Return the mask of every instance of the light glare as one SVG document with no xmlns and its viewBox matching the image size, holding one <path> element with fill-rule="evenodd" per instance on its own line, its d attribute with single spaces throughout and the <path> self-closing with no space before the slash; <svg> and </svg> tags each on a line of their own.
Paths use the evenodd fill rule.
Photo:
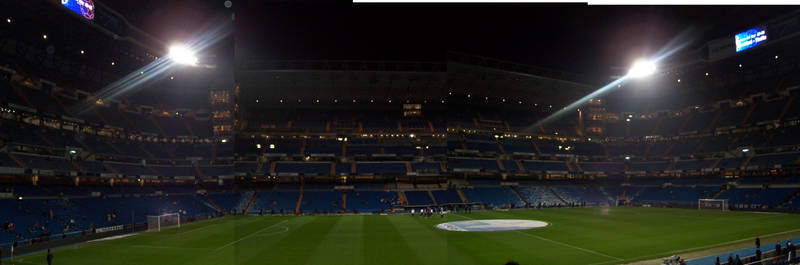
<svg viewBox="0 0 800 265">
<path fill-rule="evenodd" d="M 169 58 L 173 61 L 179 64 L 188 65 L 193 65 L 197 64 L 198 60 L 194 53 L 187 48 L 183 46 L 172 46 L 169 51 Z"/>
<path fill-rule="evenodd" d="M 636 61 L 628 72 L 628 76 L 635 78 L 639 78 L 651 75 L 656 71 L 656 66 L 653 62 L 641 59 Z"/>
</svg>

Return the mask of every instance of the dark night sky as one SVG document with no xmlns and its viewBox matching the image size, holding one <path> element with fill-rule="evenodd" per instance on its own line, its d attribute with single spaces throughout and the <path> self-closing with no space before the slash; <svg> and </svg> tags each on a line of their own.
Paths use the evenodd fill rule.
<svg viewBox="0 0 800 265">
<path fill-rule="evenodd" d="M 298 0 L 294 1 L 234 1 L 235 21 L 235 52 L 238 59 L 291 60 L 363 60 L 444 61 L 446 51 L 457 51 L 581 74 L 608 75 L 612 66 L 626 66 L 636 58 L 649 55 L 680 33 L 691 30 L 686 39 L 695 49 L 711 39 L 732 34 L 793 10 L 787 7 L 727 6 L 589 6 L 578 4 L 424 4 L 355 4 L 345 1 L 322 3 Z M 223 7 L 224 0 L 136 1 L 104 0 L 106 4 L 132 18 L 133 23 L 167 41 L 178 40 L 200 28 L 210 19 L 230 11 Z"/>
<path fill-rule="evenodd" d="M 236 27 L 237 57 L 254 57 L 273 60 L 318 60 L 369 59 L 410 61 L 421 60 L 427 61 L 444 59 L 446 28 L 445 20 L 440 9 L 436 6 L 386 5 L 312 4 L 266 3 L 262 1 L 253 1 L 238 6 L 236 10 Z"/>
<path fill-rule="evenodd" d="M 750 7 L 710 6 L 691 7 L 609 6 L 521 4 L 475 5 L 421 5 L 333 4 L 321 5 L 256 2 L 256 4 L 238 4 L 236 26 L 237 55 L 247 58 L 278 59 L 367 59 L 390 60 L 442 60 L 444 51 L 452 50 L 582 74 L 608 75 L 612 66 L 627 66 L 636 58 L 652 54 L 677 35 L 689 31 L 686 41 L 692 41 L 692 48 L 697 48 L 710 39 L 729 35 L 789 11 L 784 7 Z"/>
<path fill-rule="evenodd" d="M 490 6 L 463 6 L 450 13 L 453 21 L 458 22 L 451 25 L 450 49 L 571 72 L 585 74 L 607 71 L 613 66 L 626 66 L 639 57 L 651 55 L 676 36 L 689 31 L 685 41 L 692 41 L 691 49 L 699 47 L 708 40 L 730 35 L 788 11 L 785 7 L 734 7 L 722 6 L 678 7 L 555 5 L 494 5 Z"/>
</svg>

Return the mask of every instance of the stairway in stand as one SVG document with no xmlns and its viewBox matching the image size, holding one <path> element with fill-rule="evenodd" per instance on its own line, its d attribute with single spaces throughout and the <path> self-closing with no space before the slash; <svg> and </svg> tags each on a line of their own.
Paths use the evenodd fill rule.
<svg viewBox="0 0 800 265">
<path fill-rule="evenodd" d="M 256 191 L 252 193 L 252 196 L 247 206 L 242 212 L 242 213 L 240 214 L 245 215 L 249 212 L 257 198 L 260 191 L 258 190 L 256 190 Z"/>
<path fill-rule="evenodd" d="M 516 187 L 512 187 L 514 186 L 510 187 L 510 188 L 512 192 L 519 200 L 523 202 L 523 204 L 528 205 L 530 204 L 519 194 L 519 193 L 516 189 Z"/>
<path fill-rule="evenodd" d="M 300 191 L 296 205 L 294 212 L 296 214 L 300 213 L 301 208 L 302 204 L 304 192 L 304 182 L 302 178 L 301 177 L 301 182 Z"/>
</svg>

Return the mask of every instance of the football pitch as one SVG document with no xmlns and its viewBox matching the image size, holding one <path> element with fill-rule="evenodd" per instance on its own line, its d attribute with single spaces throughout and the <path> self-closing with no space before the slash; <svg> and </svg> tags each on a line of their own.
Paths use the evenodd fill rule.
<svg viewBox="0 0 800 265">
<path fill-rule="evenodd" d="M 119 239 L 84 243 L 55 250 L 54 264 L 283 264 L 460 264 L 503 264 L 510 260 L 525 264 L 617 264 L 658 258 L 674 254 L 747 241 L 758 235 L 777 235 L 800 229 L 800 215 L 767 213 L 706 211 L 682 209 L 632 208 L 619 207 L 604 211 L 599 208 L 584 208 L 473 212 L 469 214 L 449 214 L 445 218 L 402 215 L 336 216 L 255 216 L 249 217 L 237 216 L 190 224 L 160 232 L 143 233 Z M 440 230 L 435 227 L 438 223 L 473 219 L 527 219 L 548 222 L 548 226 L 538 229 L 497 232 L 457 232 Z M 40 253 L 4 261 L 4 264 L 46 264 L 45 254 Z"/>
</svg>

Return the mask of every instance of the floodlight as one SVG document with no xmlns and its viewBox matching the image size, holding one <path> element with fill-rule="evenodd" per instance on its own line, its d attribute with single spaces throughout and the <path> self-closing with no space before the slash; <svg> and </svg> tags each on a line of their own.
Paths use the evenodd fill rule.
<svg viewBox="0 0 800 265">
<path fill-rule="evenodd" d="M 642 59 L 635 61 L 628 73 L 628 76 L 634 78 L 639 78 L 651 75 L 656 71 L 656 64 L 651 61 Z"/>
<path fill-rule="evenodd" d="M 170 48 L 168 57 L 173 61 L 179 64 L 190 65 L 194 65 L 198 63 L 198 59 L 193 52 L 184 46 L 177 45 Z"/>
</svg>

